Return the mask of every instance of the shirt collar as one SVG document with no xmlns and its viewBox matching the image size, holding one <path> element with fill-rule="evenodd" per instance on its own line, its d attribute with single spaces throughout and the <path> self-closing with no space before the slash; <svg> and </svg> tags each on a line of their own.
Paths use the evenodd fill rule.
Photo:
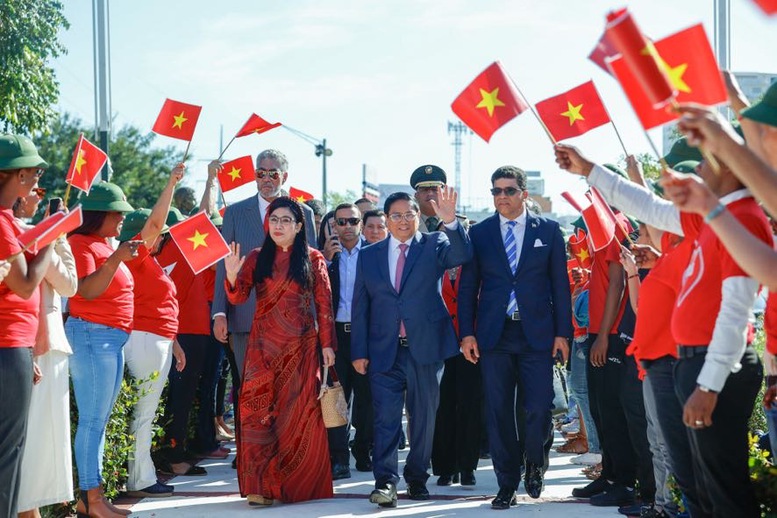
<svg viewBox="0 0 777 518">
<path fill-rule="evenodd" d="M 751 193 L 748 188 L 744 188 L 732 192 L 720 198 L 720 204 L 727 205 L 743 199 L 748 197 L 752 197 Z"/>
<path fill-rule="evenodd" d="M 392 235 L 390 235 L 389 240 L 389 245 L 391 251 L 398 248 L 400 244 L 404 243 L 410 246 L 414 239 L 420 240 L 421 236 L 421 232 L 417 232 L 412 238 L 404 242 L 402 242 L 397 239 Z"/>
<path fill-rule="evenodd" d="M 360 237 L 357 241 L 356 245 L 352 248 L 350 252 L 344 247 L 342 247 L 344 252 L 349 256 L 352 256 L 359 252 L 360 252 L 362 245 L 363 241 Z"/>
<path fill-rule="evenodd" d="M 509 219 L 500 214 L 499 215 L 500 222 L 500 226 L 504 226 L 510 221 L 515 221 L 518 226 L 525 226 L 527 221 L 527 210 L 524 206 L 524 209 L 520 215 L 516 218 L 512 220 Z"/>
<path fill-rule="evenodd" d="M 257 194 L 257 195 L 260 211 L 265 212 L 269 206 L 270 202 L 264 199 L 261 195 L 262 194 Z"/>
</svg>

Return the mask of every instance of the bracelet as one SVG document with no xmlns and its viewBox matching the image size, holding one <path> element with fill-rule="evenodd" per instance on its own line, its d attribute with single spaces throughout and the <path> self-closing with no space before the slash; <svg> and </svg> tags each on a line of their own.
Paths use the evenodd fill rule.
<svg viewBox="0 0 777 518">
<path fill-rule="evenodd" d="M 629 280 L 636 277 L 637 279 L 639 276 L 639 274 L 632 274 L 627 277 L 628 280 L 629 278 Z"/>
<path fill-rule="evenodd" d="M 704 218 L 704 223 L 709 223 L 723 212 L 725 211 L 726 207 L 722 204 L 718 202 L 718 205 L 709 212 Z"/>
</svg>

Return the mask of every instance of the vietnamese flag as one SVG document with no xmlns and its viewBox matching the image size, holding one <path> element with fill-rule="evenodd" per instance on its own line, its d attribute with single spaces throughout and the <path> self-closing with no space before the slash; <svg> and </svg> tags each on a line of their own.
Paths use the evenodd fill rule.
<svg viewBox="0 0 777 518">
<path fill-rule="evenodd" d="M 605 31 L 602 35 L 594 48 L 589 55 L 588 59 L 593 62 L 608 74 L 613 75 L 607 64 L 608 58 L 612 59 L 618 56 L 619 52 L 611 42 L 607 39 L 607 35 Z"/>
<path fill-rule="evenodd" d="M 771 15 L 777 13 L 777 0 L 755 0 L 755 2 L 766 14 Z"/>
<path fill-rule="evenodd" d="M 294 187 L 290 187 L 289 192 L 289 197 L 295 200 L 300 203 L 302 203 L 315 198 L 312 194 Z"/>
<path fill-rule="evenodd" d="M 154 125 L 152 131 L 158 134 L 191 142 L 195 129 L 202 107 L 175 101 L 170 99 L 166 99 Z"/>
<path fill-rule="evenodd" d="M 605 35 L 607 39 L 618 50 L 626 64 L 646 92 L 653 107 L 660 108 L 671 102 L 676 94 L 675 90 L 664 70 L 660 67 L 654 46 L 642 33 L 628 10 L 624 8 L 608 14 Z"/>
<path fill-rule="evenodd" d="M 170 235 L 176 244 L 195 275 L 206 269 L 231 253 L 229 247 L 206 212 L 199 212 L 193 216 L 181 222 L 170 227 Z"/>
<path fill-rule="evenodd" d="M 90 142 L 81 134 L 73 155 L 71 162 L 65 181 L 69 184 L 88 194 L 92 185 L 99 175 L 108 158 L 107 154 Z"/>
<path fill-rule="evenodd" d="M 535 105 L 538 114 L 553 137 L 558 141 L 581 135 L 590 130 L 610 122 L 607 111 L 600 98 L 592 80 L 582 84 L 567 92 L 540 102 Z"/>
<path fill-rule="evenodd" d="M 589 250 L 587 234 L 582 229 L 578 228 L 574 235 L 570 236 L 568 242 L 570 250 L 580 268 L 587 270 L 590 270 L 592 263 L 592 258 Z"/>
<path fill-rule="evenodd" d="M 488 142 L 495 131 L 515 117 L 529 108 L 498 61 L 492 64 L 474 79 L 454 101 L 451 106 L 454 113 L 475 133 Z"/>
<path fill-rule="evenodd" d="M 655 46 L 660 66 L 665 69 L 674 87 L 677 91 L 676 102 L 694 102 L 709 106 L 726 103 L 728 99 L 725 87 L 711 46 L 702 25 L 698 24 L 655 42 Z M 654 108 L 636 77 L 622 59 L 616 59 L 609 62 L 614 74 L 623 88 L 644 128 L 649 129 L 678 118 L 676 113 Z"/>
<path fill-rule="evenodd" d="M 32 253 L 36 253 L 39 249 L 44 247 L 51 243 L 60 236 L 68 233 L 76 229 L 82 225 L 83 221 L 82 208 L 78 206 L 68 213 L 60 211 L 46 218 L 30 229 L 17 236 L 17 240 L 22 247 Z"/>
<path fill-rule="evenodd" d="M 219 184 L 223 193 L 227 192 L 255 180 L 255 173 L 253 160 L 251 156 L 247 155 L 224 163 L 221 171 L 218 175 Z"/>
<path fill-rule="evenodd" d="M 587 227 L 591 246 L 595 252 L 600 250 L 606 247 L 616 235 L 616 218 L 609 206 L 604 200 L 595 188 L 591 187 L 590 192 L 586 197 L 579 196 L 569 192 L 563 192 L 562 195 L 572 206 L 580 212 Z"/>
<path fill-rule="evenodd" d="M 237 133 L 236 136 L 237 138 L 254 134 L 260 134 L 280 126 L 283 124 L 279 123 L 270 123 L 258 115 L 254 113 Z"/>
</svg>

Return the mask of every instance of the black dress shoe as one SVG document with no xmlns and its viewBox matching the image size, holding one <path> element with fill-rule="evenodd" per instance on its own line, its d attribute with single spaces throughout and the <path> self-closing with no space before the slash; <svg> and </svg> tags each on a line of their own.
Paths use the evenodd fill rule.
<svg viewBox="0 0 777 518">
<path fill-rule="evenodd" d="M 517 505 L 517 499 L 515 490 L 507 488 L 500 488 L 500 489 L 495 499 L 492 501 L 491 506 L 492 509 L 502 510 L 507 509 L 511 506 Z"/>
<path fill-rule="evenodd" d="M 344 479 L 351 478 L 351 475 L 349 466 L 341 464 L 332 464 L 332 480 L 339 480 Z"/>
<path fill-rule="evenodd" d="M 476 480 L 475 476 L 474 471 L 462 471 L 460 478 L 462 486 L 472 486 L 476 485 Z"/>
<path fill-rule="evenodd" d="M 369 499 L 370 503 L 378 504 L 380 507 L 393 508 L 397 506 L 397 497 L 396 486 L 392 483 L 386 483 L 381 487 L 377 488 L 371 492 Z"/>
<path fill-rule="evenodd" d="M 407 483 L 407 494 L 409 499 L 414 500 L 429 500 L 430 495 L 426 487 L 425 483 L 421 482 L 417 482 L 413 481 Z"/>
<path fill-rule="evenodd" d="M 572 496 L 578 498 L 589 498 L 593 496 L 604 492 L 613 486 L 603 477 L 599 477 L 584 487 L 580 488 L 574 488 L 572 492 Z"/>
<path fill-rule="evenodd" d="M 538 465 L 527 462 L 524 484 L 527 494 L 531 497 L 536 499 L 540 497 L 543 487 L 543 478 L 542 467 Z"/>
<path fill-rule="evenodd" d="M 453 477 L 452 475 L 440 475 L 436 483 L 439 486 L 448 486 L 452 485 Z"/>
<path fill-rule="evenodd" d="M 371 472 L 373 469 L 373 465 L 371 461 L 368 456 L 367 458 L 357 458 L 355 463 L 355 467 L 357 471 L 364 472 Z"/>
</svg>

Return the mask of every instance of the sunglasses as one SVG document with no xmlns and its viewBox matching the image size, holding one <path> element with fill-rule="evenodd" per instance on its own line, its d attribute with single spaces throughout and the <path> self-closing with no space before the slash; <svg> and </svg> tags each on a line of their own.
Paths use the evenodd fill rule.
<svg viewBox="0 0 777 518">
<path fill-rule="evenodd" d="M 31 191 L 34 193 L 41 199 L 43 199 L 45 197 L 46 193 L 47 192 L 45 188 L 36 188 Z"/>
<path fill-rule="evenodd" d="M 362 219 L 354 217 L 350 217 L 352 218 L 336 218 L 335 221 L 338 226 L 342 226 L 343 227 L 347 225 L 353 226 L 357 226 L 360 222 L 361 220 Z"/>
<path fill-rule="evenodd" d="M 276 169 L 270 170 L 260 169 L 256 169 L 256 174 L 257 178 L 262 179 L 268 177 L 273 180 L 277 180 L 280 176 L 280 171 Z"/>
<path fill-rule="evenodd" d="M 509 187 L 505 188 L 494 187 L 490 191 L 493 196 L 499 196 L 503 194 L 503 193 L 507 196 L 512 196 L 520 192 L 520 189 L 513 187 Z"/>
</svg>

